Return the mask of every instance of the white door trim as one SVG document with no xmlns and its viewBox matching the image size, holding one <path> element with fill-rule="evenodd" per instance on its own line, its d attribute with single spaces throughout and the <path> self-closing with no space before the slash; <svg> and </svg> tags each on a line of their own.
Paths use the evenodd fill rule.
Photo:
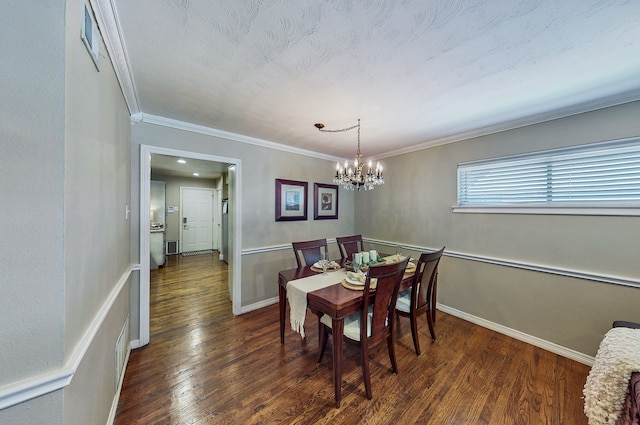
<svg viewBox="0 0 640 425">
<path fill-rule="evenodd" d="M 232 303 L 232 310 L 234 315 L 241 315 L 241 235 L 242 231 L 241 220 L 242 213 L 241 184 L 241 160 L 239 159 L 159 147 L 147 145 L 141 145 L 140 158 L 140 239 L 139 249 L 140 273 L 139 293 L 140 303 L 139 310 L 140 314 L 139 321 L 139 347 L 149 343 L 150 276 L 149 239 L 150 217 L 149 213 L 150 197 L 151 163 L 151 154 L 158 154 L 232 164 L 236 166 L 236 184 L 228 189 L 234 191 L 235 206 L 234 210 L 234 219 L 237 224 L 233 236 L 234 262 L 230 265 L 233 269 L 230 275 L 233 290 Z"/>
</svg>

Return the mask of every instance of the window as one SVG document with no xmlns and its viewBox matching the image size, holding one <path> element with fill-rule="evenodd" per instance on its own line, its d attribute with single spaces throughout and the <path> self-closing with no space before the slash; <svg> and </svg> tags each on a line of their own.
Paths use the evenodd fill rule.
<svg viewBox="0 0 640 425">
<path fill-rule="evenodd" d="M 635 215 L 640 207 L 640 137 L 580 146 L 459 164 L 458 169 L 458 207 L 528 208 L 631 208 L 637 210 L 630 215 Z"/>
</svg>

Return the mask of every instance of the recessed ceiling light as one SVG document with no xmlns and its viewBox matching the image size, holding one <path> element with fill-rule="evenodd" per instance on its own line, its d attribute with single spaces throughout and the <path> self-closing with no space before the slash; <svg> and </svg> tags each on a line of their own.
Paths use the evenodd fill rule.
<svg viewBox="0 0 640 425">
<path fill-rule="evenodd" d="M 199 176 L 199 173 L 193 173 L 193 176 Z"/>
<path fill-rule="evenodd" d="M 182 159 L 180 159 L 176 161 L 179 163 L 184 164 L 186 163 L 186 160 Z"/>
</svg>

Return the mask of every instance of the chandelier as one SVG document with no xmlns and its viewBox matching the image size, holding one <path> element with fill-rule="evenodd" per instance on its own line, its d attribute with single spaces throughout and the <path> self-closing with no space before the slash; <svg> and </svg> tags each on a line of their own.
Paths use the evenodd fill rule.
<svg viewBox="0 0 640 425">
<path fill-rule="evenodd" d="M 336 168 L 336 173 L 332 182 L 343 186 L 345 190 L 361 190 L 362 187 L 365 190 L 373 190 L 375 186 L 384 184 L 384 177 L 382 174 L 382 167 L 378 161 L 374 171 L 371 159 L 367 164 L 365 170 L 365 163 L 361 161 L 360 140 L 360 119 L 358 119 L 358 124 L 354 126 L 342 129 L 334 130 L 328 130 L 324 129 L 324 124 L 320 123 L 314 125 L 320 132 L 345 132 L 357 128 L 358 130 L 357 149 L 355 159 L 353 162 L 353 168 L 349 166 L 349 162 L 345 160 L 343 166 L 338 162 Z"/>
</svg>

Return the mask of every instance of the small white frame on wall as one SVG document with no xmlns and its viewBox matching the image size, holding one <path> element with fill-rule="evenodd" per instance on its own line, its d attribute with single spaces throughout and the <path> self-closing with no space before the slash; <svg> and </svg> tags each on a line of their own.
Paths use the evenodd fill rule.
<svg viewBox="0 0 640 425">
<path fill-rule="evenodd" d="M 97 70 L 99 71 L 99 57 L 100 35 L 93 13 L 93 11 L 88 1 L 83 2 L 83 9 L 81 33 L 81 38 L 88 52 L 92 59 Z"/>
</svg>

